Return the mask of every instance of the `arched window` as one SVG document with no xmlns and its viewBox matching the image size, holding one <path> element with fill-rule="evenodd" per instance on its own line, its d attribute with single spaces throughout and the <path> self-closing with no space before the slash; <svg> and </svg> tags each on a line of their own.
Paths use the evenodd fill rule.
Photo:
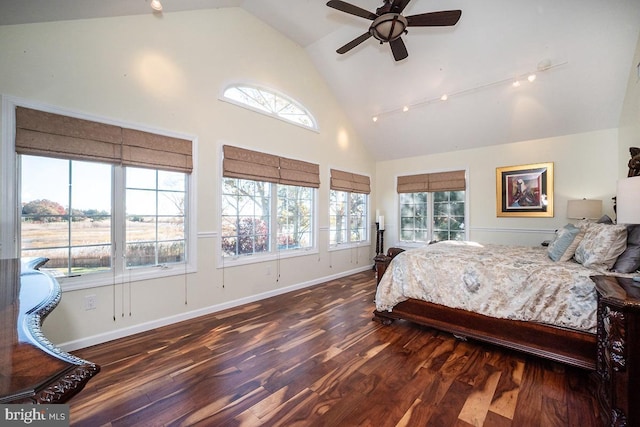
<svg viewBox="0 0 640 427">
<path fill-rule="evenodd" d="M 316 121 L 309 111 L 300 104 L 288 97 L 272 90 L 247 84 L 232 84 L 225 89 L 221 99 L 252 110 L 310 129 L 317 131 L 318 127 Z"/>
</svg>

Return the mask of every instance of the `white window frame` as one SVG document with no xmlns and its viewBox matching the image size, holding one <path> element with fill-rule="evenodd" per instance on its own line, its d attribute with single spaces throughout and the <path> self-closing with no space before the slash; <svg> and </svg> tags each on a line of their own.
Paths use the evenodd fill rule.
<svg viewBox="0 0 640 427">
<path fill-rule="evenodd" d="M 266 183 L 271 185 L 270 218 L 269 246 L 270 250 L 263 252 L 243 255 L 225 256 L 222 250 L 222 210 L 222 204 L 221 199 L 219 205 L 218 219 L 220 227 L 218 247 L 219 253 L 219 258 L 218 268 L 221 268 L 252 264 L 276 260 L 310 255 L 319 253 L 318 246 L 318 198 L 319 192 L 317 188 L 311 188 L 313 193 L 312 234 L 313 243 L 310 247 L 293 249 L 277 250 L 277 203 L 278 199 L 277 192 L 277 184 L 273 183 Z M 222 188 L 225 178 L 220 172 L 220 197 L 222 197 Z M 222 172 L 222 166 L 218 169 Z"/>
<path fill-rule="evenodd" d="M 6 95 L 1 95 L 2 101 L 2 132 L 0 144 L 0 164 L 2 171 L 0 178 L 0 215 L 3 220 L 0 224 L 0 258 L 18 258 L 20 253 L 20 185 L 18 156 L 15 151 L 15 109 L 19 106 L 62 115 L 149 132 L 161 135 L 192 140 L 193 165 L 197 165 L 197 138 L 193 136 L 169 132 L 67 110 L 57 107 Z M 110 272 L 86 274 L 82 276 L 57 278 L 63 291 L 83 289 L 191 273 L 197 272 L 197 202 L 196 197 L 197 167 L 187 177 L 187 213 L 185 217 L 185 236 L 186 242 L 185 251 L 187 262 L 158 266 L 123 268 L 123 259 L 115 259 Z M 124 168 L 116 165 L 113 169 L 112 207 L 113 227 L 112 232 L 113 236 L 112 245 L 124 245 L 124 228 L 122 224 L 124 217 Z"/>
<path fill-rule="evenodd" d="M 419 247 L 424 246 L 426 242 L 420 241 L 412 241 L 402 240 L 401 217 L 401 211 L 400 194 L 396 192 L 395 197 L 396 197 L 395 204 L 397 211 L 397 241 L 395 246 L 402 247 Z M 465 228 L 464 230 L 465 240 L 469 240 L 470 221 L 469 212 L 469 189 L 468 178 L 466 178 L 465 195 L 464 201 L 465 205 Z M 434 211 L 433 192 L 425 192 L 429 193 L 427 198 L 428 210 L 428 233 L 431 240 L 433 237 L 433 213 Z M 448 172 L 448 170 L 444 171 L 430 172 L 423 172 L 426 173 Z M 465 177 L 468 177 L 468 172 L 465 168 Z M 461 169 L 453 169 L 450 171 L 459 170 Z M 398 176 L 395 177 L 397 183 Z"/>
<path fill-rule="evenodd" d="M 365 245 L 371 245 L 371 231 L 369 226 L 370 222 L 370 217 L 371 199 L 370 194 L 366 194 L 362 193 L 366 198 L 365 216 L 364 221 L 365 225 L 364 230 L 366 234 L 366 239 L 356 242 L 345 242 L 334 244 L 331 243 L 331 227 L 330 218 L 328 227 L 329 237 L 328 239 L 329 251 L 339 250 L 353 248 Z M 331 190 L 330 188 L 329 192 L 336 191 L 347 194 L 347 199 L 349 205 L 350 203 L 351 197 L 350 197 L 353 192 L 338 190 Z M 347 220 L 347 236 L 350 236 L 350 222 L 348 217 Z M 331 208 L 331 201 L 330 199 L 328 205 L 330 211 Z M 329 216 L 330 217 L 330 212 L 328 212 Z"/>
<path fill-rule="evenodd" d="M 319 129 L 317 121 L 310 111 L 299 102 L 291 97 L 276 90 L 260 85 L 253 84 L 245 82 L 234 82 L 224 87 L 221 91 L 219 96 L 219 100 L 233 104 L 238 106 L 285 122 L 318 133 Z M 311 120 L 312 124 L 310 127 L 302 123 L 290 119 L 285 116 L 279 115 L 277 111 L 273 110 L 269 111 L 264 110 L 226 96 L 226 92 L 231 89 L 236 89 L 240 90 L 243 88 L 247 88 L 267 93 L 292 105 L 302 111 Z"/>
</svg>

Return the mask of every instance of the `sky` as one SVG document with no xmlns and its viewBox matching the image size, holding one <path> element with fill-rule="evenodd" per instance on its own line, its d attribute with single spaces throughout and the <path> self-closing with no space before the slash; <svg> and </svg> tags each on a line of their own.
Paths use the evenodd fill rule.
<svg viewBox="0 0 640 427">
<path fill-rule="evenodd" d="M 25 155 L 21 155 L 22 178 L 21 187 L 22 203 L 43 199 L 54 201 L 67 208 L 71 197 L 73 208 L 82 210 L 93 209 L 111 212 L 111 165 L 93 162 L 73 161 L 72 191 L 70 195 L 69 186 L 69 161 L 67 160 Z M 138 214 L 152 214 L 155 209 L 155 197 L 153 192 L 131 191 L 133 197 L 129 197 L 127 201 L 127 212 Z M 151 189 L 155 188 L 155 171 L 150 169 L 127 168 L 128 187 Z M 160 189 L 184 190 L 184 180 L 180 179 L 182 174 L 171 172 L 160 172 Z M 159 203 L 167 205 L 160 206 L 161 213 L 174 210 L 171 203 L 161 198 Z"/>
</svg>

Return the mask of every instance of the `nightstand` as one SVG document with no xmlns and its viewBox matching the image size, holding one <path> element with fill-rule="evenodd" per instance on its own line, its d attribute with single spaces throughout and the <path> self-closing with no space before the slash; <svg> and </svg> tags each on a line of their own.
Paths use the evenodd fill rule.
<svg viewBox="0 0 640 427">
<path fill-rule="evenodd" d="M 599 382 L 598 397 L 603 408 L 607 425 L 616 426 L 640 426 L 640 406 L 637 401 L 637 397 L 640 385 L 640 286 L 630 278 L 598 275 L 591 277 L 595 284 L 598 296 L 597 317 L 597 354 L 596 369 Z"/>
</svg>

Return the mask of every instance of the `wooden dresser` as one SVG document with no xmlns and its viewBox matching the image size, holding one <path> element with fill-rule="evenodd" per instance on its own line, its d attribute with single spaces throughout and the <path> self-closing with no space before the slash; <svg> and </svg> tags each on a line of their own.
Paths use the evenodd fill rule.
<svg viewBox="0 0 640 427">
<path fill-rule="evenodd" d="M 638 393 L 640 385 L 640 285 L 631 279 L 608 276 L 593 276 L 598 294 L 597 323 L 597 361 L 596 367 L 599 385 L 598 396 L 604 413 L 606 426 L 640 426 L 640 405 L 638 399 Z"/>
<path fill-rule="evenodd" d="M 61 297 L 60 287 L 55 279 L 37 270 L 41 262 L 37 260 L 30 264 L 13 259 L 0 261 L 0 404 L 17 403 L 63 403 L 79 392 L 92 377 L 99 372 L 99 366 L 76 357 L 59 349 L 44 336 L 40 328 L 43 320 L 57 305 Z"/>
</svg>

